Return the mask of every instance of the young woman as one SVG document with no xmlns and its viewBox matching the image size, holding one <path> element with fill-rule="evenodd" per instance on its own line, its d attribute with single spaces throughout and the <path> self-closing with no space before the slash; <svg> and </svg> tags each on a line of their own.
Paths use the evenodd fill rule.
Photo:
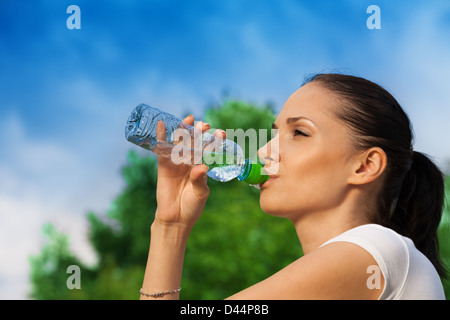
<svg viewBox="0 0 450 320">
<path fill-rule="evenodd" d="M 362 78 L 338 74 L 320 74 L 311 78 L 287 100 L 274 124 L 279 133 L 257 152 L 271 178 L 261 186 L 260 205 L 264 212 L 292 220 L 304 252 L 303 256 L 267 279 L 233 295 L 230 299 L 445 299 L 439 276 L 445 274 L 438 255 L 437 229 L 440 221 L 443 202 L 443 177 L 439 170 L 428 157 L 412 149 L 412 132 L 409 119 L 395 99 L 380 86 Z M 209 194 L 205 164 L 196 166 L 175 165 L 166 158 L 159 156 L 157 199 L 158 204 L 151 230 L 150 250 L 141 293 L 141 299 L 178 299 L 185 248 L 192 227 L 200 216 Z M 159 139 L 165 140 L 163 123 L 158 123 Z M 184 121 L 192 125 L 194 118 L 188 117 Z M 203 123 L 200 129 L 207 130 L 209 126 Z M 216 130 L 217 135 L 225 134 Z"/>
</svg>

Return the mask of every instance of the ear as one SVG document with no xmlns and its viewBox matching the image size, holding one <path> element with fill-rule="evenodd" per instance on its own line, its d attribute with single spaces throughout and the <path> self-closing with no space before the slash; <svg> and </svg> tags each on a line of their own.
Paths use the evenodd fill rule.
<svg viewBox="0 0 450 320">
<path fill-rule="evenodd" d="M 360 185 L 369 183 L 375 180 L 382 175 L 386 168 L 387 164 L 387 157 L 385 153 L 381 148 L 377 147 L 373 147 L 356 156 L 355 159 L 354 164 L 349 181 L 350 184 Z"/>
</svg>

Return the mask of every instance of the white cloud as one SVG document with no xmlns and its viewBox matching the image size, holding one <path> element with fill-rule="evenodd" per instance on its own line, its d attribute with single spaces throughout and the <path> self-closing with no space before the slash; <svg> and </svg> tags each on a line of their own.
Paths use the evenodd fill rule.
<svg viewBox="0 0 450 320">
<path fill-rule="evenodd" d="M 0 194 L 0 210 L 1 214 L 0 235 L 0 272 L 0 299 L 23 299 L 27 297 L 29 281 L 28 280 L 29 268 L 27 256 L 32 253 L 36 253 L 40 242 L 42 242 L 39 236 L 39 221 L 42 214 L 41 210 L 34 201 L 30 201 L 30 199 L 13 199 Z"/>
<path fill-rule="evenodd" d="M 44 176 L 54 170 L 63 166 L 74 166 L 79 160 L 77 155 L 66 146 L 62 146 L 46 141 L 37 141 L 31 137 L 27 136 L 23 125 L 20 121 L 17 115 L 11 115 L 2 122 L 2 145 L 5 153 L 0 161 L 0 163 L 5 162 L 14 162 L 17 168 L 20 168 L 20 175 L 27 175 L 32 174 Z"/>
<path fill-rule="evenodd" d="M 27 299 L 30 288 L 29 276 L 30 270 L 28 257 L 39 253 L 40 249 L 45 242 L 41 232 L 43 224 L 50 221 L 62 232 L 69 235 L 71 243 L 71 251 L 86 263 L 94 263 L 96 258 L 87 240 L 87 223 L 84 217 L 64 208 L 58 208 L 47 204 L 39 198 L 34 198 L 29 195 L 17 195 L 16 197 L 0 195 L 0 219 L 1 223 L 0 230 L 0 272 L 0 299 Z"/>
<path fill-rule="evenodd" d="M 86 186 L 86 191 L 95 194 L 95 190 L 99 185 L 98 179 L 93 185 L 89 184 L 90 176 L 83 174 L 84 159 L 79 157 L 71 150 L 66 147 L 50 141 L 41 141 L 29 136 L 17 115 L 12 115 L 0 121 L 0 143 L 5 151 L 0 160 L 0 262 L 0 299 L 26 299 L 29 291 L 29 267 L 28 256 L 38 253 L 44 241 L 41 231 L 43 224 L 49 222 L 53 223 L 59 231 L 69 235 L 71 242 L 71 248 L 74 253 L 87 263 L 93 263 L 96 258 L 87 240 L 86 234 L 88 229 L 85 213 L 90 206 L 103 210 L 107 209 L 111 196 L 111 191 L 117 187 L 117 182 L 112 179 L 108 188 L 109 194 L 98 197 L 93 196 L 89 198 L 90 203 L 77 197 L 78 190 Z"/>
</svg>

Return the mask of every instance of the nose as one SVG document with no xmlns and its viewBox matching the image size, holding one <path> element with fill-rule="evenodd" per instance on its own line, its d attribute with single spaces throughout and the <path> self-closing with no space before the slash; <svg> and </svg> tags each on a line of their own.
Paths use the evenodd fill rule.
<svg viewBox="0 0 450 320">
<path fill-rule="evenodd" d="M 279 139 L 277 134 L 275 137 L 270 140 L 270 141 L 257 151 L 257 154 L 259 158 L 266 166 L 270 166 L 271 164 L 275 162 L 279 162 L 279 150 L 278 145 Z"/>
<path fill-rule="evenodd" d="M 257 151 L 257 154 L 260 160 L 265 164 L 266 164 L 266 160 L 267 160 L 271 161 L 267 158 L 270 158 L 266 155 L 268 155 L 268 151 L 270 147 L 270 141 L 267 143 L 261 148 Z"/>
</svg>

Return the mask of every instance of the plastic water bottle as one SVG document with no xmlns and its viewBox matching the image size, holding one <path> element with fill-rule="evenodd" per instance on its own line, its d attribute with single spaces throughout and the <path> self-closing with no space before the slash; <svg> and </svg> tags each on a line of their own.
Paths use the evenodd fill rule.
<svg viewBox="0 0 450 320">
<path fill-rule="evenodd" d="M 225 182 L 236 178 L 258 188 L 260 184 L 268 180 L 269 176 L 264 171 L 261 165 L 245 158 L 241 147 L 229 139 L 220 139 L 207 132 L 203 132 L 185 123 L 180 119 L 170 114 L 144 104 L 139 104 L 132 112 L 128 120 L 125 130 L 125 136 L 127 140 L 139 146 L 171 159 L 176 164 L 184 163 L 193 165 L 203 163 L 209 167 L 208 176 L 217 181 Z M 166 142 L 158 141 L 156 137 L 156 129 L 158 121 L 164 121 L 166 132 Z"/>
</svg>

